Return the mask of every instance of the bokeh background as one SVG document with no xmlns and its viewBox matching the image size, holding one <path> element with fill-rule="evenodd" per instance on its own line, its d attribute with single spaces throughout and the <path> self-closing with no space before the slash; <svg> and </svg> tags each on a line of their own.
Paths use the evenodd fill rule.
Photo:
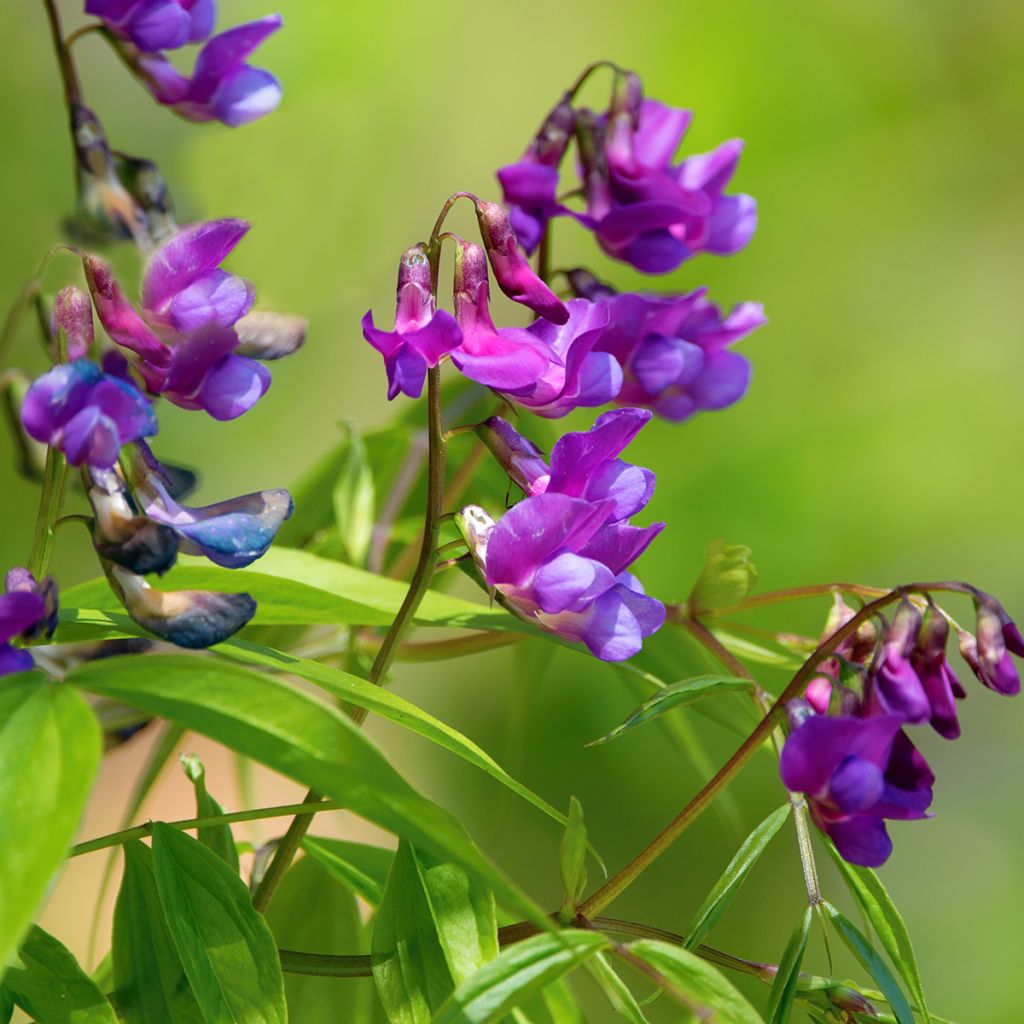
<svg viewBox="0 0 1024 1024">
<path fill-rule="evenodd" d="M 738 407 L 681 425 L 652 424 L 633 450 L 660 478 L 651 513 L 671 524 L 641 567 L 648 590 L 669 600 L 684 597 L 712 537 L 751 545 L 764 588 L 847 578 L 880 584 L 961 576 L 995 592 L 1024 617 L 1021 459 L 1024 454 L 1020 297 L 1024 227 L 1024 7 L 1010 0 L 791 0 L 579 2 L 341 4 L 283 1 L 286 27 L 259 55 L 284 81 L 285 100 L 276 114 L 242 130 L 187 125 L 154 106 L 94 37 L 78 46 L 85 91 L 115 146 L 159 161 L 185 220 L 236 214 L 255 223 L 232 266 L 258 284 L 260 306 L 304 313 L 312 323 L 306 348 L 277 368 L 269 396 L 240 421 L 223 425 L 167 407 L 161 412 L 161 456 L 201 467 L 207 499 L 288 482 L 337 439 L 340 419 L 371 429 L 391 417 L 379 358 L 361 341 L 357 319 L 372 305 L 388 318 L 398 253 L 428 232 L 441 200 L 456 188 L 494 195 L 493 169 L 516 158 L 552 101 L 587 61 L 606 56 L 641 72 L 650 95 L 697 111 L 685 151 L 702 151 L 733 135 L 748 142 L 735 185 L 759 198 L 761 223 L 753 243 L 735 258 L 695 260 L 661 282 L 668 289 L 708 284 L 719 301 L 763 300 L 771 323 L 742 345 L 755 367 L 752 391 Z M 960 742 L 921 739 L 939 778 L 933 821 L 893 827 L 897 850 L 882 874 L 910 924 L 933 1009 L 962 1023 L 1001 1024 L 1019 1018 L 1024 901 L 1019 852 L 1024 836 L 1024 702 L 1005 702 L 971 683 Z M 637 850 L 694 792 L 700 772 L 653 726 L 604 748 L 583 749 L 636 703 L 620 675 L 563 652 L 541 674 L 505 651 L 442 669 L 400 667 L 399 691 L 463 729 L 556 805 L 579 795 L 595 842 L 613 868 Z M 0 42 L 0 302 L 6 308 L 52 242 L 72 204 L 70 154 L 58 81 L 39 4 L 9 5 Z M 483 847 L 548 903 L 557 903 L 557 831 L 481 777 L 383 724 L 368 729 L 418 785 L 461 815 Z M 617 914 L 681 931 L 744 834 L 783 798 L 766 757 L 733 787 L 734 808 L 706 817 L 614 907 Z M 801 910 L 802 887 L 792 833 L 785 830 L 712 937 L 716 944 L 755 959 L 776 960 Z M 0 566 L 25 561 L 36 492 L 13 472 L 14 447 L 0 434 Z M 44 922 L 81 955 L 101 863 L 85 857 L 64 874 Z M 114 828 L 146 738 L 110 754 L 83 835 Z M 588 262 L 624 286 L 634 280 L 629 269 L 610 265 L 575 227 L 558 225 L 556 262 Z M 67 582 L 96 574 L 77 530 L 60 534 L 56 568 Z M 202 740 L 190 744 L 210 761 L 211 788 L 230 809 L 240 806 L 230 760 Z M 153 817 L 189 814 L 186 782 L 171 770 L 146 808 Z M 825 610 L 823 605 L 791 608 L 772 622 L 816 632 Z M 707 757 L 717 764 L 735 741 L 693 718 Z M 222 25 L 269 12 L 263 3 L 221 0 Z M 295 786 L 260 775 L 260 799 L 292 800 Z M 15 361 L 40 370 L 38 347 L 26 330 Z M 342 817 L 326 829 L 367 836 L 367 828 Z M 54 270 L 52 290 L 74 277 L 71 260 Z M 825 869 L 825 893 L 839 900 L 841 883 Z M 820 941 L 807 964 L 826 969 Z M 73 26 L 81 5 L 67 0 L 64 13 Z"/>
</svg>

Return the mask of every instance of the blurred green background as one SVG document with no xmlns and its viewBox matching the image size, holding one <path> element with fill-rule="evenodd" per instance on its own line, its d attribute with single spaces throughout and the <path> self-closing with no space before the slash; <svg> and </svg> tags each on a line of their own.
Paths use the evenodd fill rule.
<svg viewBox="0 0 1024 1024">
<path fill-rule="evenodd" d="M 154 105 L 95 38 L 77 47 L 86 94 L 116 147 L 157 160 L 170 184 L 182 220 L 241 215 L 256 225 L 231 265 L 258 284 L 260 306 L 304 313 L 312 323 L 306 348 L 275 368 L 274 387 L 252 413 L 229 425 L 164 407 L 158 453 L 201 468 L 207 499 L 288 483 L 335 439 L 342 418 L 370 429 L 391 417 L 379 357 L 362 342 L 357 321 L 369 305 L 389 317 L 398 253 L 428 232 L 441 201 L 456 188 L 494 196 L 493 169 L 516 158 L 551 103 L 585 62 L 606 56 L 641 72 L 650 95 L 697 111 L 685 152 L 702 151 L 733 135 L 748 141 L 735 185 L 760 200 L 760 229 L 748 249 L 729 260 L 697 259 L 658 283 L 667 289 L 709 284 L 718 301 L 763 300 L 771 323 L 742 345 L 755 367 L 752 391 L 738 407 L 679 426 L 652 424 L 631 451 L 660 475 L 650 513 L 670 526 L 641 566 L 647 590 L 667 599 L 683 598 L 714 536 L 751 545 L 764 588 L 840 579 L 887 585 L 913 579 L 965 578 L 993 591 L 1024 617 L 1021 459 L 1024 453 L 1019 300 L 1024 212 L 1024 7 L 1012 0 L 871 0 L 562 2 L 281 3 L 287 26 L 259 54 L 284 83 L 285 101 L 275 115 L 238 131 L 185 124 Z M 1024 703 L 1005 703 L 971 682 L 959 743 L 920 738 L 938 776 L 934 821 L 893 827 L 897 850 L 882 874 L 911 926 L 932 1008 L 965 1024 L 1000 1024 L 1019 1019 L 1024 900 L 1019 853 L 1024 836 Z M 465 731 L 558 806 L 579 795 L 597 846 L 614 869 L 669 819 L 695 789 L 699 776 L 652 725 L 609 747 L 583 749 L 636 703 L 621 675 L 564 652 L 539 676 L 504 651 L 440 669 L 399 669 L 400 691 Z M 73 199 L 70 155 L 61 97 L 40 5 L 21 0 L 9 8 L 0 47 L 0 300 L 5 309 L 59 232 Z M 483 847 L 550 904 L 557 903 L 557 832 L 483 779 L 377 722 L 369 730 L 414 781 L 463 817 Z M 744 833 L 783 798 L 770 761 L 763 758 L 734 787 L 739 825 L 709 814 L 614 907 L 615 914 L 681 931 Z M 711 940 L 753 959 L 776 960 L 801 910 L 802 888 L 792 831 L 786 829 Z M 26 560 L 36 491 L 13 473 L 13 447 L 0 435 L 0 567 Z M 75 862 L 48 908 L 45 923 L 80 952 L 100 866 Z M 110 755 L 84 832 L 113 828 L 145 740 Z M 628 268 L 610 265 L 575 227 L 558 225 L 556 262 L 586 262 L 624 286 L 635 280 Z M 70 530 L 58 537 L 57 567 L 64 582 L 95 574 L 83 537 Z M 149 814 L 189 813 L 186 785 L 172 777 L 159 789 Z M 213 765 L 211 787 L 231 809 L 238 805 L 228 761 L 197 741 Z M 816 632 L 825 613 L 823 605 L 791 608 L 772 622 Z M 222 26 L 269 11 L 263 3 L 221 1 Z M 735 741 L 692 719 L 716 764 Z M 35 372 L 43 364 L 27 330 L 15 360 Z M 290 798 L 294 786 L 261 777 L 261 796 Z M 70 259 L 49 279 L 54 289 L 75 274 Z M 839 898 L 840 882 L 825 870 L 826 894 Z M 826 970 L 820 943 L 807 965 Z M 73 26 L 81 5 L 63 4 Z"/>
</svg>

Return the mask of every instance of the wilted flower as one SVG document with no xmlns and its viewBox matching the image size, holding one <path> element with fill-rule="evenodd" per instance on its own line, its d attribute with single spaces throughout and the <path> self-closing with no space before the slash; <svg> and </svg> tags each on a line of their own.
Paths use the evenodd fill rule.
<svg viewBox="0 0 1024 1024">
<path fill-rule="evenodd" d="M 830 836 L 845 861 L 869 867 L 881 866 L 891 853 L 892 845 L 883 820 L 924 818 L 932 799 L 933 774 L 922 756 L 902 731 L 903 719 L 897 715 L 860 718 L 846 715 L 833 717 L 811 714 L 787 738 L 780 760 L 780 774 L 788 790 L 806 794 L 814 821 Z"/>
<path fill-rule="evenodd" d="M 96 364 L 83 358 L 70 363 L 59 364 L 35 381 L 26 394 L 22 407 L 22 422 L 29 436 L 63 451 L 71 465 L 109 468 L 114 465 L 121 447 L 129 442 L 157 433 L 157 422 L 150 403 L 134 385 L 103 372 Z"/>
<path fill-rule="evenodd" d="M 435 310 L 429 261 L 424 247 L 417 244 L 402 254 L 399 270 L 394 331 L 379 330 L 374 323 L 372 310 L 368 310 L 361 321 L 364 338 L 384 357 L 389 386 L 388 399 L 392 401 L 400 392 L 417 399 L 421 393 L 428 368 L 436 366 L 440 359 L 461 343 L 462 335 L 454 317 L 445 310 Z"/>
<path fill-rule="evenodd" d="M 31 669 L 34 663 L 31 653 L 27 650 L 13 647 L 9 642 L 17 637 L 30 639 L 42 632 L 50 636 L 56 627 L 57 605 L 57 589 L 52 577 L 39 582 L 25 568 L 15 567 L 6 574 L 4 594 L 0 595 L 0 676 Z"/>
<path fill-rule="evenodd" d="M 112 32 L 132 43 L 137 49 L 146 52 L 177 48 L 206 39 L 212 31 L 216 14 L 213 0 L 86 0 L 85 13 L 99 17 Z"/>
<path fill-rule="evenodd" d="M 568 276 L 576 294 L 609 304 L 609 323 L 596 348 L 614 355 L 623 370 L 624 382 L 617 399 L 620 404 L 649 407 L 668 420 L 682 421 L 699 412 L 724 409 L 742 398 L 748 387 L 751 373 L 749 362 L 729 347 L 767 322 L 760 303 L 742 303 L 723 316 L 718 306 L 706 298 L 706 288 L 675 296 L 617 292 L 601 284 L 586 271 L 574 270 Z"/>
</svg>

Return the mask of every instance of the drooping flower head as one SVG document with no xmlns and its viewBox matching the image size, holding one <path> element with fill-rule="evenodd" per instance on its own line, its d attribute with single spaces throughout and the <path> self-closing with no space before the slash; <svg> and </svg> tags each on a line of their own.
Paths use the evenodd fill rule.
<svg viewBox="0 0 1024 1024">
<path fill-rule="evenodd" d="M 26 395 L 22 407 L 22 423 L 31 437 L 61 450 L 73 466 L 87 465 L 99 468 L 110 468 L 116 461 L 120 449 L 129 442 L 157 433 L 157 422 L 150 403 L 134 385 L 105 373 L 95 364 L 84 358 L 70 363 L 59 364 L 33 382 Z"/>
<path fill-rule="evenodd" d="M 368 310 L 361 321 L 364 338 L 384 357 L 389 386 L 387 399 L 392 400 L 401 392 L 415 399 L 421 394 L 428 368 L 436 367 L 441 358 L 461 343 L 461 331 L 453 316 L 445 310 L 435 310 L 430 266 L 424 245 L 415 245 L 403 253 L 399 267 L 395 323 L 393 331 L 383 331 L 375 326 L 372 310 Z"/>
<path fill-rule="evenodd" d="M 596 348 L 612 354 L 623 370 L 624 379 L 618 403 L 650 408 L 665 418 L 679 423 L 700 412 L 724 409 L 741 399 L 749 386 L 751 370 L 747 359 L 731 350 L 731 346 L 767 321 L 759 303 L 742 303 L 723 316 L 718 306 L 706 298 L 706 288 L 679 295 L 657 295 L 641 293 L 616 293 L 582 269 L 569 272 L 569 280 L 577 294 L 609 304 L 609 323 Z"/>
<path fill-rule="evenodd" d="M 57 589 L 52 577 L 39 582 L 25 568 L 15 567 L 6 574 L 5 591 L 0 597 L 0 676 L 30 670 L 34 663 L 30 651 L 12 646 L 10 641 L 16 638 L 30 639 L 42 633 L 51 635 L 56 627 L 57 605 Z"/>
<path fill-rule="evenodd" d="M 85 12 L 101 19 L 111 32 L 128 41 L 140 51 L 149 52 L 177 48 L 206 39 L 212 31 L 216 14 L 214 0 L 86 0 Z"/>
</svg>

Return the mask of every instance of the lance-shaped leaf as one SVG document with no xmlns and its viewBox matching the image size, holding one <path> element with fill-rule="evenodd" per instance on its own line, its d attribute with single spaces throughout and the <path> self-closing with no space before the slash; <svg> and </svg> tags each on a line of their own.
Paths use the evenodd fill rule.
<svg viewBox="0 0 1024 1024">
<path fill-rule="evenodd" d="M 39 671 L 5 677 L 0 688 L 0 937 L 0 964 L 6 963 L 23 936 L 67 850 L 75 832 L 99 764 L 101 749 L 100 729 L 94 714 L 78 694 L 65 685 L 50 683 Z"/>
<path fill-rule="evenodd" d="M 375 518 L 375 492 L 373 474 L 362 437 L 354 424 L 346 423 L 344 428 L 348 436 L 348 446 L 333 489 L 333 502 L 336 524 L 350 564 L 361 565 L 365 562 L 373 534 Z"/>
<path fill-rule="evenodd" d="M 112 947 L 112 968 L 119 1012 L 127 1024 L 204 1024 L 205 1020 L 196 1001 L 167 925 L 157 890 L 151 850 L 139 840 L 124 845 L 124 872 L 115 908 Z"/>
<path fill-rule="evenodd" d="M 372 968 L 378 992 L 390 1020 L 396 1024 L 417 1024 L 428 1021 L 452 991 L 498 953 L 496 914 L 493 893 L 454 864 L 439 862 L 405 842 L 399 845 L 372 933 Z"/>
<path fill-rule="evenodd" d="M 560 916 L 563 924 L 571 923 L 586 887 L 587 879 L 586 867 L 587 835 L 582 808 L 574 795 L 570 800 L 568 817 L 560 848 L 560 863 L 564 894 Z"/>
<path fill-rule="evenodd" d="M 630 1024 L 649 1024 L 641 1007 L 627 985 L 616 972 L 605 955 L 598 953 L 585 964 L 587 970 L 595 980 L 617 1013 Z"/>
<path fill-rule="evenodd" d="M 910 936 L 903 919 L 882 882 L 873 870 L 847 863 L 829 841 L 827 847 L 855 899 L 870 922 L 883 947 L 898 971 L 926 1022 L 930 1021 L 916 958 Z"/>
<path fill-rule="evenodd" d="M 773 812 L 752 831 L 736 853 L 694 917 L 687 934 L 685 947 L 692 950 L 701 942 L 728 907 L 745 879 L 772 839 L 789 816 L 791 808 L 788 803 Z"/>
<path fill-rule="evenodd" d="M 498 894 L 532 920 L 545 921 L 544 912 L 481 854 L 458 821 L 412 788 L 364 734 L 340 710 L 272 677 L 210 658 L 150 655 L 143 658 L 110 659 L 77 666 L 67 678 L 76 685 L 175 721 L 324 794 L 343 801 L 352 811 L 443 859 L 451 859 L 488 880 Z"/>
<path fill-rule="evenodd" d="M 657 940 L 644 939 L 631 943 L 628 948 L 630 955 L 646 964 L 666 981 L 665 991 L 699 1019 L 713 1020 L 718 1024 L 763 1024 L 762 1018 L 732 984 L 713 966 L 685 949 Z"/>
<path fill-rule="evenodd" d="M 757 571 L 750 561 L 751 549 L 743 545 L 731 545 L 718 538 L 709 544 L 705 564 L 692 590 L 688 601 L 690 613 L 696 618 L 718 609 L 729 607 L 743 600 L 757 582 Z"/>
<path fill-rule="evenodd" d="M 196 816 L 200 818 L 217 817 L 224 814 L 224 810 L 220 803 L 209 794 L 206 787 L 204 766 L 196 754 L 182 754 L 179 759 L 187 778 L 193 783 L 196 797 Z M 239 859 L 230 825 L 222 824 L 198 828 L 197 833 L 199 841 L 210 848 L 237 873 L 239 869 Z"/>
<path fill-rule="evenodd" d="M 905 997 L 890 969 L 872 947 L 868 940 L 845 916 L 829 903 L 825 902 L 823 907 L 833 926 L 844 942 L 872 977 L 890 1006 L 899 1024 L 914 1024 L 913 1014 Z"/>
<path fill-rule="evenodd" d="M 57 939 L 34 925 L 27 934 L 16 956 L 8 967 L 4 977 L 4 986 L 14 1003 L 41 1024 L 117 1024 L 117 1018 L 112 1007 L 96 984 L 82 969 L 72 954 Z"/>
<path fill-rule="evenodd" d="M 283 979 L 275 940 L 264 918 L 253 908 L 246 885 L 217 854 L 191 837 L 162 823 L 153 825 L 153 863 L 157 890 L 167 925 L 195 997 L 208 1024 L 286 1024 L 287 1017 Z"/>
<path fill-rule="evenodd" d="M 278 945 L 285 949 L 317 954 L 355 953 L 361 949 L 363 931 L 355 898 L 352 894 L 336 882 L 316 860 L 304 856 L 295 863 L 284 876 L 265 914 Z M 336 1024 L 340 1021 L 355 1021 L 363 987 L 370 984 L 369 980 L 323 978 L 307 975 L 285 974 L 285 989 L 290 1020 L 299 1024 Z"/>
<path fill-rule="evenodd" d="M 751 680 L 738 677 L 715 675 L 702 675 L 675 683 L 660 689 L 634 711 L 617 727 L 605 735 L 586 744 L 592 746 L 610 741 L 674 708 L 683 707 L 726 694 L 749 691 L 754 687 Z"/>
<path fill-rule="evenodd" d="M 302 842 L 302 847 L 309 857 L 319 862 L 329 876 L 349 891 L 361 897 L 373 908 L 379 907 L 394 858 L 394 851 L 380 847 L 328 838 L 307 836 Z"/>
<path fill-rule="evenodd" d="M 805 912 L 790 939 L 778 966 L 778 970 L 771 989 L 766 1010 L 766 1017 L 770 1024 L 785 1024 L 789 1019 L 798 984 L 801 965 L 807 945 L 812 914 L 812 907 L 807 907 Z"/>
<path fill-rule="evenodd" d="M 582 964 L 592 956 L 610 948 L 611 942 L 601 933 L 587 931 L 567 930 L 555 933 L 544 933 L 506 947 L 500 954 L 470 977 L 453 993 L 434 1017 L 432 1024 L 488 1024 L 500 1020 L 535 994 Z"/>
</svg>

